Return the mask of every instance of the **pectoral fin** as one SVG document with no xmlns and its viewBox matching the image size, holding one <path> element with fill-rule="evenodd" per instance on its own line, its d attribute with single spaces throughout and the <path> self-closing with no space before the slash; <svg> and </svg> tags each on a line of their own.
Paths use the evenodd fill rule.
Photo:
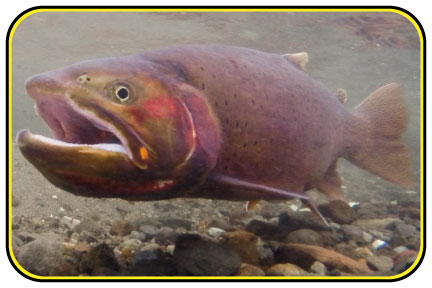
<svg viewBox="0 0 432 288">
<path fill-rule="evenodd" d="M 295 198 L 308 200 L 309 198 L 308 196 L 293 192 L 264 185 L 250 182 L 220 174 L 213 174 L 210 179 L 221 184 L 230 186 L 231 187 L 236 187 L 244 189 L 253 190 L 265 193 L 265 194 L 270 195 L 277 197 L 289 199 Z"/>
</svg>

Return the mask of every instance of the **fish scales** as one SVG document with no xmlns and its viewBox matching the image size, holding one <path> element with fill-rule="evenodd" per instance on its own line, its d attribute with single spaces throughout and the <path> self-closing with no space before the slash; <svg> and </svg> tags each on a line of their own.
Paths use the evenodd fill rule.
<svg viewBox="0 0 432 288">
<path fill-rule="evenodd" d="M 297 67 L 279 55 L 266 53 L 248 49 L 210 46 L 203 50 L 201 46 L 190 46 L 159 51 L 155 53 L 143 54 L 148 59 L 168 59 L 182 65 L 187 73 L 189 81 L 192 85 L 201 89 L 218 116 L 223 133 L 222 146 L 216 171 L 238 178 L 253 181 L 294 191 L 301 191 L 306 183 L 317 181 L 342 152 L 344 143 L 345 121 L 352 121 L 351 115 L 326 87 L 316 81 Z"/>
</svg>

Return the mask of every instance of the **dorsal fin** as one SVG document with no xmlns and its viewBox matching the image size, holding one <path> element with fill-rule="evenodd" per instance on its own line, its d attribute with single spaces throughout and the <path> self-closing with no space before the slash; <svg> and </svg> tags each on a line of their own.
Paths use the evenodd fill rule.
<svg viewBox="0 0 432 288">
<path fill-rule="evenodd" d="M 302 52 L 298 53 L 290 54 L 285 54 L 281 56 L 297 66 L 304 71 L 306 71 L 306 64 L 307 64 L 309 60 L 308 53 L 306 52 Z"/>
<path fill-rule="evenodd" d="M 345 104 L 347 100 L 347 94 L 345 90 L 341 88 L 339 88 L 335 93 L 335 95 L 342 104 Z"/>
</svg>

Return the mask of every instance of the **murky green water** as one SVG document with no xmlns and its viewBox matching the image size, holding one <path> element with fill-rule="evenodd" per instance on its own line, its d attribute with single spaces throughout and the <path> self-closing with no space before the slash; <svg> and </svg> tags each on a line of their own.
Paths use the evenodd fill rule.
<svg viewBox="0 0 432 288">
<path fill-rule="evenodd" d="M 305 51 L 309 53 L 308 73 L 322 82 L 332 90 L 343 87 L 348 93 L 347 107 L 352 108 L 378 87 L 391 82 L 400 82 L 405 89 L 406 103 L 410 113 L 410 121 L 404 138 L 411 150 L 415 182 L 414 191 L 419 191 L 420 143 L 420 55 L 418 35 L 412 24 L 400 15 L 389 13 L 246 13 L 242 12 L 230 13 L 97 13 L 62 13 L 47 12 L 34 14 L 23 20 L 13 36 L 12 57 L 12 135 L 25 128 L 35 133 L 50 135 L 47 128 L 34 112 L 33 103 L 24 91 L 24 81 L 31 75 L 84 60 L 93 58 L 133 54 L 178 44 L 213 43 L 242 46 L 281 54 Z M 60 192 L 47 182 L 13 147 L 13 193 L 24 201 L 14 212 L 32 215 L 44 215 L 57 212 L 59 207 L 50 203 L 50 195 Z M 344 183 L 344 190 L 350 199 L 358 201 L 368 198 L 395 198 L 402 190 L 342 160 L 339 167 Z M 89 200 L 66 195 L 77 205 L 86 205 Z M 41 210 L 35 207 L 33 196 L 46 203 Z"/>
</svg>

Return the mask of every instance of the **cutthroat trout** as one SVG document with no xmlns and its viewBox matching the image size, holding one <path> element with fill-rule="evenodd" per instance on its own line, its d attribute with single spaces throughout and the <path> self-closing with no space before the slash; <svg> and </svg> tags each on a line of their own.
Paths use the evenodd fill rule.
<svg viewBox="0 0 432 288">
<path fill-rule="evenodd" d="M 132 200 L 154 200 L 181 197 L 235 200 L 269 200 L 299 198 L 308 201 L 305 191 L 315 188 L 332 199 L 342 199 L 341 182 L 336 170 L 338 157 L 343 157 L 359 167 L 406 188 L 412 184 L 407 147 L 400 141 L 408 120 L 400 85 L 392 83 L 379 88 L 350 112 L 344 107 L 345 95 L 343 89 L 334 93 L 305 73 L 304 68 L 308 58 L 306 53 L 278 55 L 245 48 L 214 45 L 192 45 L 174 47 L 132 56 L 91 60 L 34 76 L 26 81 L 26 90 L 35 102 L 38 115 L 47 123 L 55 139 L 32 134 L 26 129 L 17 134 L 17 143 L 24 156 L 52 183 L 77 195 L 96 197 L 114 197 Z"/>
</svg>

